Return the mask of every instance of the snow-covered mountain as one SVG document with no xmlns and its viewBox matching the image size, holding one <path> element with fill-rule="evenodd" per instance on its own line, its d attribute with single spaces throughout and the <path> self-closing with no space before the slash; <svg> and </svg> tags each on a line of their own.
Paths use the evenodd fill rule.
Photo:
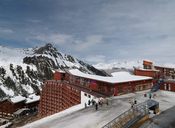
<svg viewBox="0 0 175 128">
<path fill-rule="evenodd" d="M 94 68 L 103 69 L 109 69 L 120 68 L 120 69 L 124 68 L 129 69 L 133 69 L 133 67 L 142 67 L 143 65 L 143 60 L 139 61 L 141 60 L 137 61 L 116 61 L 108 63 L 98 63 L 92 66 L 96 67 Z"/>
<path fill-rule="evenodd" d="M 143 67 L 143 60 L 139 61 L 115 61 L 107 63 L 98 63 L 94 65 L 93 66 L 98 69 L 100 70 L 104 70 L 106 73 L 110 74 L 114 72 L 122 71 L 126 71 L 132 73 L 133 73 L 134 69 L 134 67 Z"/>
<path fill-rule="evenodd" d="M 44 79 L 52 79 L 53 75 L 53 71 L 56 69 L 61 69 L 63 70 L 75 68 L 80 70 L 83 72 L 91 74 L 95 74 L 104 76 L 108 75 L 106 73 L 102 71 L 97 69 L 90 65 L 80 60 L 73 57 L 74 56 L 64 54 L 60 52 L 54 47 L 50 44 L 46 44 L 45 46 L 37 48 L 20 49 L 10 48 L 0 46 L 0 98 L 7 96 L 21 95 L 26 96 L 29 94 L 34 93 L 39 93 L 41 89 L 42 84 Z"/>
</svg>

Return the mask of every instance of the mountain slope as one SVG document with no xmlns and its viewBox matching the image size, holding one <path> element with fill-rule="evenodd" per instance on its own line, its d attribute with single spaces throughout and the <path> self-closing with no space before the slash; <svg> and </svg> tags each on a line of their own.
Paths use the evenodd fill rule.
<svg viewBox="0 0 175 128">
<path fill-rule="evenodd" d="M 50 44 L 46 44 L 45 46 L 37 48 L 23 49 L 17 49 L 4 47 L 0 46 L 0 98 L 7 96 L 12 96 L 20 94 L 24 96 L 27 96 L 28 94 L 35 93 L 39 93 L 41 89 L 42 84 L 44 79 L 52 79 L 53 75 L 53 71 L 56 69 L 61 69 L 63 70 L 75 68 L 80 70 L 83 72 L 91 74 L 95 74 L 104 76 L 108 75 L 105 72 L 101 71 L 86 63 L 80 60 L 73 57 L 74 56 L 64 54 L 60 52 L 54 47 Z"/>
</svg>

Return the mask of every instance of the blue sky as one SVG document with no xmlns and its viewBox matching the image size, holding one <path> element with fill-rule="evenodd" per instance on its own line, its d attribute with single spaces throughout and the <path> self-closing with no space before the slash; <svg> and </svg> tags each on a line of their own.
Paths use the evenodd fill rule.
<svg viewBox="0 0 175 128">
<path fill-rule="evenodd" d="M 175 58 L 175 1 L 173 0 L 0 0 L 0 44 L 12 47 L 23 47 L 21 48 L 40 46 L 48 42 L 53 42 L 56 47 L 62 52 L 70 54 L 94 64 L 100 62 L 105 62 L 107 63 L 115 60 L 119 61 L 128 60 L 133 60 L 148 59 L 161 62 L 170 62 L 175 63 L 174 56 Z"/>
</svg>

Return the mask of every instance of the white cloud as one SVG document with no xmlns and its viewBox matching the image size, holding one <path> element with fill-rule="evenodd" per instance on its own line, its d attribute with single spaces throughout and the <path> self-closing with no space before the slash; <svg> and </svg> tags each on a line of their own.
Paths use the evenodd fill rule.
<svg viewBox="0 0 175 128">
<path fill-rule="evenodd" d="M 87 36 L 85 40 L 75 40 L 75 45 L 76 43 L 75 48 L 77 51 L 81 51 L 89 49 L 89 48 L 98 44 L 98 45 L 103 42 L 103 36 L 99 35 L 90 35 L 92 36 Z"/>
<path fill-rule="evenodd" d="M 92 4 L 89 2 L 79 1 L 77 5 L 74 7 L 74 2 L 68 2 L 70 8 L 66 8 L 61 4 L 48 10 L 45 8 L 38 13 L 35 17 L 28 16 L 23 18 L 25 22 L 23 20 L 19 21 L 15 19 L 11 21 L 1 20 L 0 22 L 0 26 L 12 26 L 14 32 L 10 29 L 0 28 L 0 33 L 4 39 L 10 40 L 11 39 L 15 40 L 16 39 L 21 41 L 19 42 L 27 42 L 26 44 L 36 45 L 35 42 L 43 44 L 43 42 L 53 42 L 59 48 L 71 54 L 79 56 L 81 58 L 86 58 L 91 61 L 103 61 L 103 57 L 100 58 L 98 55 L 104 55 L 107 59 L 111 59 L 115 58 L 120 59 L 131 59 L 144 58 L 175 62 L 174 58 L 175 54 L 174 50 L 175 34 L 175 1 L 171 0 L 123 0 L 115 0 L 109 1 L 93 0 L 97 4 Z M 48 12 L 48 15 L 42 15 L 44 12 Z M 45 6 L 52 7 L 52 4 Z M 8 33 L 13 33 L 10 37 Z M 39 5 L 46 4 L 44 3 L 39 3 Z"/>
<path fill-rule="evenodd" d="M 1 28 L 0 26 L 0 33 L 7 34 L 11 34 L 15 32 L 11 29 L 7 28 Z"/>
<path fill-rule="evenodd" d="M 65 34 L 54 33 L 50 34 L 41 34 L 34 37 L 32 38 L 45 42 L 52 42 L 57 45 L 57 44 L 61 44 L 70 43 L 71 40 L 72 42 L 72 36 Z"/>
<path fill-rule="evenodd" d="M 106 58 L 104 55 L 91 55 L 93 56 L 89 56 L 85 58 L 85 60 L 91 63 L 100 63 L 105 62 Z"/>
</svg>

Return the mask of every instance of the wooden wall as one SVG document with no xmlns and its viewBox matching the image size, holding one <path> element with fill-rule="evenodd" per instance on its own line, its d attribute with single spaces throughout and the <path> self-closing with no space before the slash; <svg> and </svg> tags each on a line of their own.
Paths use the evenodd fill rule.
<svg viewBox="0 0 175 128">
<path fill-rule="evenodd" d="M 54 81 L 54 80 L 52 81 L 46 81 L 42 91 L 41 96 L 39 107 L 39 115 L 42 117 L 48 116 L 53 114 L 64 110 L 72 106 L 79 104 L 81 100 L 81 95 L 80 91 L 74 88 L 67 83 L 59 81 Z"/>
<path fill-rule="evenodd" d="M 141 81 L 136 81 L 121 83 L 115 85 L 115 90 L 114 94 L 115 96 L 129 93 L 140 91 L 149 89 L 153 86 L 152 81 L 153 80 L 143 80 Z"/>
</svg>

